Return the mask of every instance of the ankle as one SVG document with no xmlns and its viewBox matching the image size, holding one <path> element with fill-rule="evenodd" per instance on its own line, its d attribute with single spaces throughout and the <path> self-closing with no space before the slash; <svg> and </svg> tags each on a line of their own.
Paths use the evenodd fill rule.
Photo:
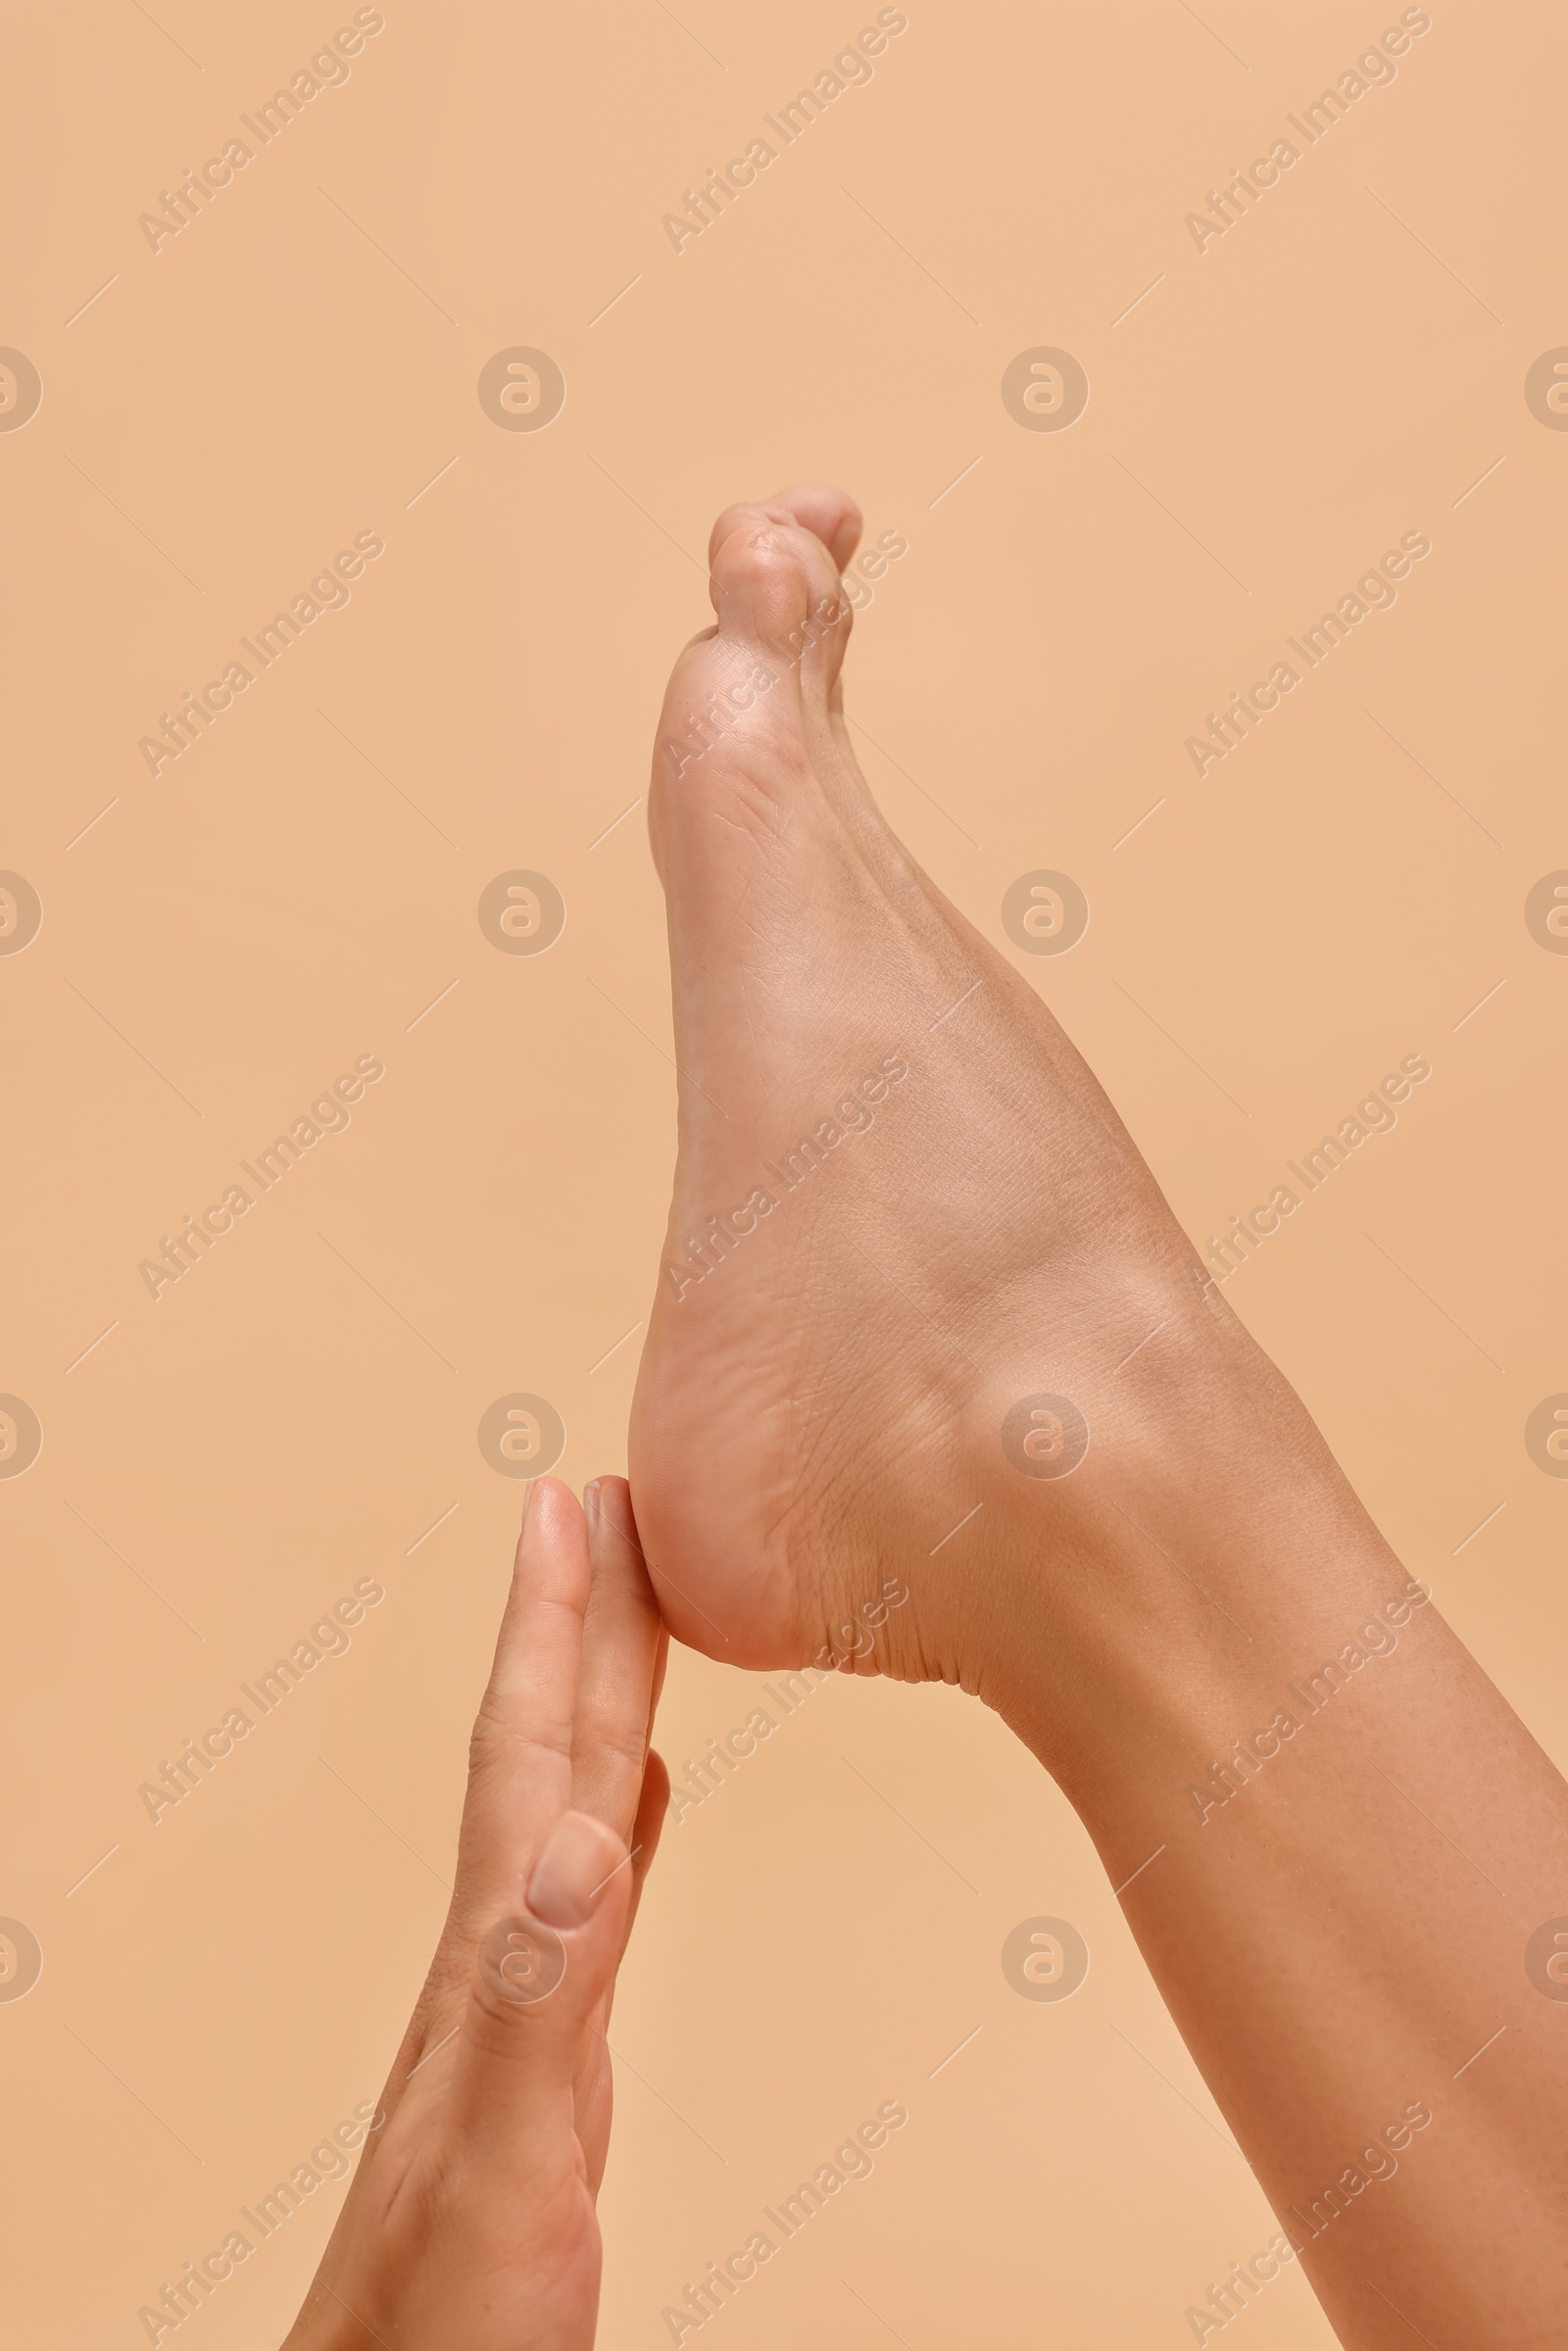
<svg viewBox="0 0 1568 2351">
<path fill-rule="evenodd" d="M 1429 1592 L 1408 1576 L 1342 1477 L 1276 1441 L 1267 1471 L 1231 1470 L 1222 1484 L 1211 1460 L 1166 1476 L 1089 1488 L 1071 1543 L 1059 1526 L 1043 1544 L 1039 1520 L 1024 1506 L 1000 1533 L 996 1592 L 1007 1595 L 988 1636 L 979 1686 L 1056 1780 L 1092 1827 L 1100 1813 L 1144 1810 L 1152 1788 L 1180 1788 L 1286 1710 L 1327 1659 L 1353 1671 L 1421 1624 Z"/>
<path fill-rule="evenodd" d="M 1348 1639 L 1344 1626 L 1405 1586 L 1405 1573 L 1367 1516 L 1297 1396 L 1225 1303 L 1184 1264 L 1123 1280 L 1090 1340 L 1059 1341 L 1036 1395 L 989 1398 L 972 1420 L 963 1482 L 972 1492 L 971 1517 L 912 1568 L 910 1620 L 925 1657 L 998 1708 L 1058 1776 L 1105 1766 L 1108 1750 L 1135 1739 L 1184 1741 L 1209 1717 L 1216 1738 L 1252 1684 L 1272 1689 L 1282 1660 L 1294 1671 L 1317 1644 Z M 1058 1298 L 1055 1331 L 1068 1330 Z"/>
</svg>

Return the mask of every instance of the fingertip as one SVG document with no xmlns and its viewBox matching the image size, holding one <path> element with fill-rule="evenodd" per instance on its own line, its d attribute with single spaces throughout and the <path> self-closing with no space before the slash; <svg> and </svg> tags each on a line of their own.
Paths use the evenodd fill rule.
<svg viewBox="0 0 1568 2351">
<path fill-rule="evenodd" d="M 622 1476 L 603 1475 L 593 1482 L 594 1501 L 588 1516 L 589 1545 L 596 1581 L 602 1579 L 619 1592 L 642 1591 L 657 1613 L 628 1483 Z"/>
<path fill-rule="evenodd" d="M 554 1596 L 574 1595 L 574 1605 L 585 1605 L 590 1577 L 588 1541 L 582 1505 L 573 1490 L 555 1476 L 540 1476 L 529 1483 L 514 1555 L 512 1587 L 502 1632 L 513 1612 L 530 1596 L 548 1590 Z"/>
<path fill-rule="evenodd" d="M 594 1481 L 601 1522 L 612 1527 L 640 1553 L 641 1548 L 627 1481 L 622 1476 L 602 1475 Z"/>
<path fill-rule="evenodd" d="M 519 1543 L 531 1534 L 546 1541 L 557 1539 L 571 1526 L 582 1524 L 583 1509 L 574 1491 L 557 1476 L 543 1475 L 528 1482 L 524 1494 Z"/>
</svg>

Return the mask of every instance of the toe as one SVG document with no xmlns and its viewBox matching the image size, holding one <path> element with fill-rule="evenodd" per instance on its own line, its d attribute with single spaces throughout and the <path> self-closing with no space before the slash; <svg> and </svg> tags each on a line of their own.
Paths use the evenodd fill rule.
<svg viewBox="0 0 1568 2351">
<path fill-rule="evenodd" d="M 718 622 L 717 636 L 740 653 L 761 650 L 795 681 L 792 696 L 829 723 L 854 614 L 831 556 L 815 534 L 795 523 L 760 518 L 755 511 L 719 545 L 711 565 L 710 592 Z"/>
<path fill-rule="evenodd" d="M 725 540 L 745 522 L 763 520 L 807 530 L 822 544 L 837 570 L 842 570 L 858 545 L 863 523 L 860 510 L 848 494 L 830 485 L 800 483 L 760 500 L 733 505 L 718 515 L 710 538 L 709 557 L 710 565 Z"/>
<path fill-rule="evenodd" d="M 847 493 L 829 484 L 804 483 L 787 488 L 763 503 L 769 508 L 786 512 L 797 524 L 812 533 L 825 546 L 839 571 L 843 570 L 858 545 L 863 519 L 858 505 Z"/>
<path fill-rule="evenodd" d="M 827 596 L 838 602 L 836 574 L 829 584 L 827 560 L 820 544 L 791 524 L 772 522 L 758 508 L 731 509 L 734 523 L 711 557 L 710 589 L 720 637 L 779 648 L 800 634 L 814 605 Z"/>
<path fill-rule="evenodd" d="M 859 540 L 860 511 L 846 493 L 827 485 L 800 484 L 760 501 L 737 503 L 718 515 L 710 537 L 710 590 L 721 633 L 776 644 L 797 635 L 809 614 L 813 625 L 832 616 L 833 649 L 827 666 L 829 686 L 836 674 L 850 612 L 839 574 Z"/>
</svg>

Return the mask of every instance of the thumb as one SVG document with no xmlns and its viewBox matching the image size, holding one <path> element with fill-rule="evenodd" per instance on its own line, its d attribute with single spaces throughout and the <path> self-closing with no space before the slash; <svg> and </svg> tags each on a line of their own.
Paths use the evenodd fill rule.
<svg viewBox="0 0 1568 2351">
<path fill-rule="evenodd" d="M 452 2124 L 476 2149 L 497 2157 L 547 2163 L 571 2135 L 574 2075 L 582 2037 L 618 1966 L 632 1887 L 628 1851 L 608 1826 L 584 1813 L 569 1810 L 560 1817 L 536 1859 L 519 1911 L 495 1921 L 478 1950 L 450 2088 Z"/>
</svg>

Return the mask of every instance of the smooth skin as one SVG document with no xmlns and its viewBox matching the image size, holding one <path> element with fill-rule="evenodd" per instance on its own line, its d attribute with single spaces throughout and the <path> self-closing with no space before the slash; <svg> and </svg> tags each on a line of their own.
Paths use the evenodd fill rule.
<svg viewBox="0 0 1568 2351">
<path fill-rule="evenodd" d="M 1373 1526 L 1298 1397 L 1206 1276 L 1114 1108 L 1033 988 L 947 901 L 887 827 L 858 767 L 840 683 L 852 613 L 839 585 L 860 519 L 842 492 L 808 484 L 721 514 L 710 544 L 714 623 L 687 645 L 670 679 L 654 758 L 649 821 L 668 912 L 680 1112 L 673 1208 L 631 1420 L 630 1482 L 661 1610 L 679 1640 L 747 1668 L 797 1666 L 841 1640 L 891 1575 L 911 1590 L 855 1669 L 960 1684 L 998 1709 L 1063 1787 L 1092 1834 L 1155 1980 L 1282 2226 L 1275 2261 L 1299 2259 L 1348 2351 L 1560 2347 L 1568 2302 L 1568 2009 L 1525 1971 L 1531 1935 L 1568 1910 L 1568 1787 Z M 1028 1475 L 1001 1442 L 1008 1411 L 1041 1394 L 1069 1398 L 1089 1425 L 1089 1450 L 1068 1476 Z M 1259 2276 L 1228 2279 L 1188 2327 L 1208 2343 L 1262 2290 Z"/>
<path fill-rule="evenodd" d="M 594 2340 L 602 2255 L 595 2201 L 604 2171 L 611 2121 L 611 2060 L 605 2036 L 614 1981 L 668 1801 L 668 1774 L 648 1745 L 666 1649 L 623 1480 L 603 1478 L 586 1491 L 586 1511 L 563 1483 L 546 1477 L 531 1484 L 492 1673 L 474 1728 L 452 1910 L 336 2228 L 284 2351 L 584 2351 Z M 509 1918 L 530 1922 L 534 1948 L 565 1954 L 565 1973 L 547 1997 L 517 1999 L 480 1953 L 489 1935 Z M 529 1975 L 525 1950 L 519 1985 L 528 1992 L 548 1979 Z"/>
</svg>

